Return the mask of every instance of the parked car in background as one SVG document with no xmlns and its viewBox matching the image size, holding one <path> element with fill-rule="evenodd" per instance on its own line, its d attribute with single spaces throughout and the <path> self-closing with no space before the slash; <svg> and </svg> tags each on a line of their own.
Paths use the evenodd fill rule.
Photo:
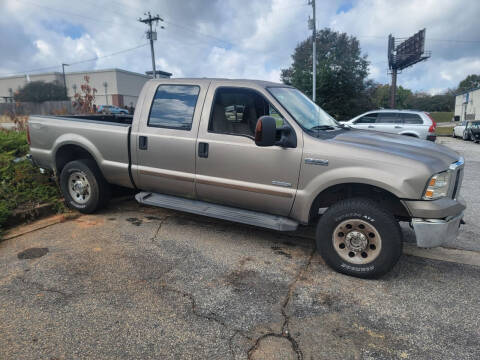
<svg viewBox="0 0 480 360">
<path fill-rule="evenodd" d="M 476 121 L 474 122 L 473 122 L 471 127 L 469 129 L 470 139 L 475 142 L 477 143 L 480 142 L 480 121 Z"/>
<path fill-rule="evenodd" d="M 436 127 L 436 123 L 427 112 L 408 110 L 376 110 L 364 113 L 345 123 L 354 128 L 392 133 L 409 136 L 432 141 L 436 141 L 436 136 L 435 131 Z"/>
<path fill-rule="evenodd" d="M 97 110 L 98 113 L 109 114 L 129 114 L 129 111 L 126 109 L 121 108 L 113 105 L 100 105 Z"/>
<path fill-rule="evenodd" d="M 476 141 L 480 140 L 480 139 L 477 139 L 472 131 L 473 128 L 478 128 L 480 125 L 480 121 L 464 121 L 458 125 L 454 127 L 453 132 L 453 138 L 460 137 L 464 140 L 469 140 Z"/>
</svg>

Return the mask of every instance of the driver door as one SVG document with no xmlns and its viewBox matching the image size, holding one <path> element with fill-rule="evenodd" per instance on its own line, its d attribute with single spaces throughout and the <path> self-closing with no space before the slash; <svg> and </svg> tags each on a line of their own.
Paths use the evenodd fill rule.
<svg viewBox="0 0 480 360">
<path fill-rule="evenodd" d="M 208 91 L 206 103 L 211 105 L 204 107 L 197 142 L 196 169 L 196 197 L 201 200 L 280 215 L 287 216 L 291 209 L 297 189 L 302 153 L 303 141 L 301 133 L 297 133 L 297 148 L 282 148 L 278 146 L 266 147 L 256 147 L 254 140 L 254 132 L 257 119 L 264 114 L 276 117 L 278 127 L 287 122 L 274 107 L 275 102 L 263 88 L 255 89 L 238 86 L 222 86 L 218 83 L 212 83 Z"/>
</svg>

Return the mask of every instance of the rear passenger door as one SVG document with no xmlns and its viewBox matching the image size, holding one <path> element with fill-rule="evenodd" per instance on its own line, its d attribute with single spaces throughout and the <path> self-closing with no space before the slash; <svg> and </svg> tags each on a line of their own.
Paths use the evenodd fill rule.
<svg viewBox="0 0 480 360">
<path fill-rule="evenodd" d="M 403 129 L 402 118 L 399 116 L 400 114 L 392 112 L 380 112 L 378 115 L 375 126 L 375 130 L 391 133 L 400 133 Z"/>
<path fill-rule="evenodd" d="M 142 190 L 188 197 L 195 197 L 195 146 L 202 109 L 209 82 L 205 81 L 183 81 L 176 80 L 175 83 L 164 83 L 156 82 L 148 83 L 141 112 L 139 121 L 134 122 L 136 128 L 132 130 L 131 140 L 136 142 L 131 146 L 136 150 L 132 151 L 132 171 L 136 185 Z"/>
</svg>

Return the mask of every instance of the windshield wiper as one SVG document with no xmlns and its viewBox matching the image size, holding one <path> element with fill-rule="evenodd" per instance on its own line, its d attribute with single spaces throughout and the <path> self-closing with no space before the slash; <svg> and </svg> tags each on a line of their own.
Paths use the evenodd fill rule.
<svg viewBox="0 0 480 360">
<path fill-rule="evenodd" d="M 336 127 L 329 125 L 318 125 L 311 128 L 310 127 L 310 131 L 323 130 L 335 130 L 336 128 Z"/>
</svg>

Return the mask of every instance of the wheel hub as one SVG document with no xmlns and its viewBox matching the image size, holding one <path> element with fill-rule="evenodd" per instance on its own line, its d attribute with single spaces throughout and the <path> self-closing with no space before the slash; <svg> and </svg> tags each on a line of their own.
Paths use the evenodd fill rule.
<svg viewBox="0 0 480 360">
<path fill-rule="evenodd" d="M 337 225 L 332 236 L 332 242 L 335 250 L 342 259 L 350 263 L 362 265 L 370 263 L 377 258 L 380 253 L 382 245 L 382 240 L 380 235 L 375 226 L 367 221 L 360 219 L 349 219 L 343 221 Z"/>
<path fill-rule="evenodd" d="M 355 252 L 360 252 L 366 249 L 368 244 L 368 240 L 366 236 L 361 232 L 357 231 L 352 231 L 347 234 L 345 239 L 345 243 L 348 249 Z"/>
<path fill-rule="evenodd" d="M 76 192 L 81 195 L 85 195 L 87 191 L 88 185 L 84 181 L 80 180 L 75 182 L 73 187 L 75 192 Z"/>
<path fill-rule="evenodd" d="M 78 171 L 72 173 L 69 177 L 68 182 L 68 187 L 69 193 L 71 197 L 76 203 L 81 204 L 85 204 L 90 200 L 91 191 L 89 182 L 85 173 Z"/>
</svg>

